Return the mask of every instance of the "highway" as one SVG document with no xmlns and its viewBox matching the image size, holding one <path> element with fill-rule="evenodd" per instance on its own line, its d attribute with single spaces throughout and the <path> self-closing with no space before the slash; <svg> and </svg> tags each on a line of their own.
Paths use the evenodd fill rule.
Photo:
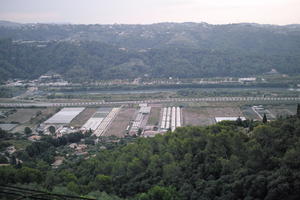
<svg viewBox="0 0 300 200">
<path fill-rule="evenodd" d="M 180 102 L 254 102 L 252 103 L 259 102 L 282 102 L 280 101 L 289 102 L 300 102 L 300 97 L 208 97 L 204 98 L 180 98 L 158 99 L 143 100 L 135 101 L 126 101 L 106 102 L 102 100 L 101 101 L 87 102 L 72 102 L 58 103 L 44 102 L 22 103 L 0 103 L 0 107 L 60 107 L 83 106 L 106 105 L 122 105 L 129 104 L 152 103 L 157 103 Z"/>
</svg>

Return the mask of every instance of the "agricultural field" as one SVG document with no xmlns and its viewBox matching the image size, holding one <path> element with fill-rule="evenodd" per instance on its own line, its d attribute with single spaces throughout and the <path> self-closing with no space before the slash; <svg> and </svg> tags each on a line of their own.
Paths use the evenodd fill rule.
<svg viewBox="0 0 300 200">
<path fill-rule="evenodd" d="M 159 124 L 160 116 L 161 108 L 159 107 L 152 107 L 151 110 L 148 120 L 148 125 L 157 125 Z"/>
<path fill-rule="evenodd" d="M 8 122 L 16 122 L 21 124 L 25 123 L 29 121 L 34 117 L 35 117 L 38 112 L 42 112 L 43 109 L 33 108 L 30 108 L 26 109 L 17 109 L 17 111 L 10 115 L 6 118 L 1 120 L 1 121 Z"/>
<path fill-rule="evenodd" d="M 261 119 L 253 110 L 251 106 L 242 106 L 241 109 L 243 113 L 243 117 L 244 115 L 246 119 L 261 120 Z"/>
<path fill-rule="evenodd" d="M 137 110 L 134 108 L 122 108 L 119 112 L 115 119 L 114 119 L 105 133 L 105 136 L 111 136 L 124 137 L 125 133 L 126 133 L 126 129 L 130 122 L 130 121 L 134 119 L 134 115 Z"/>
<path fill-rule="evenodd" d="M 35 126 L 43 122 L 55 113 L 57 112 L 57 108 L 39 108 L 41 109 L 35 108 L 28 108 L 26 109 L 17 109 L 14 113 L 10 115 L 6 118 L 5 119 L 1 119 L 2 122 L 17 122 L 18 124 L 12 131 L 12 132 L 16 132 L 23 133 L 25 127 L 30 127 L 34 132 Z"/>
<path fill-rule="evenodd" d="M 183 121 L 183 126 L 189 126 L 187 125 L 195 126 L 210 125 L 214 123 L 214 119 L 210 117 L 210 116 L 206 108 L 204 107 L 186 107 L 182 109 Z"/>
<path fill-rule="evenodd" d="M 295 105 L 279 105 L 275 106 L 264 106 L 272 113 L 277 117 L 282 116 L 284 116 L 295 115 L 296 113 L 297 106 Z"/>
<path fill-rule="evenodd" d="M 208 125 L 215 123 L 214 117 L 244 117 L 247 119 L 262 120 L 260 116 L 252 109 L 252 106 L 256 106 L 261 104 L 249 105 L 243 105 L 240 103 L 234 102 L 230 103 L 216 102 L 214 103 L 208 103 L 204 105 L 195 103 L 189 105 L 185 105 L 183 109 L 183 120 L 184 126 L 191 125 L 197 126 L 198 125 Z M 259 114 L 263 116 L 264 113 L 266 113 L 268 119 L 273 120 L 280 116 L 285 116 L 292 115 L 296 113 L 296 103 L 292 104 L 283 104 L 279 103 L 275 104 L 270 104 L 266 103 L 262 104 L 263 110 L 259 111 Z"/>
<path fill-rule="evenodd" d="M 196 126 L 210 125 L 215 123 L 215 117 L 244 117 L 252 119 L 257 119 L 254 117 L 257 117 L 255 113 L 250 113 L 253 115 L 247 114 L 249 115 L 245 115 L 243 110 L 240 109 L 241 105 L 237 103 L 234 102 L 230 104 L 231 103 L 214 102 L 216 103 L 212 103 L 203 105 L 185 106 L 183 109 L 183 125 L 185 126 L 189 125 Z M 251 111 L 253 112 L 250 107 L 249 113 Z"/>
<path fill-rule="evenodd" d="M 92 117 L 97 110 L 99 108 L 87 108 L 84 110 L 71 121 L 70 126 L 77 128 L 78 128 L 82 127 L 85 123 L 87 121 Z"/>
<path fill-rule="evenodd" d="M 239 107 L 208 107 L 210 108 L 206 108 L 206 109 L 208 113 L 211 118 L 218 117 L 236 117 L 243 116 L 242 112 Z"/>
</svg>

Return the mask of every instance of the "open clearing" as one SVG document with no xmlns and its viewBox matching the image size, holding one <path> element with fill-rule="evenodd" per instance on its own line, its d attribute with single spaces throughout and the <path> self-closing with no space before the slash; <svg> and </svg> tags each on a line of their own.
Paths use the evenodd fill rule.
<svg viewBox="0 0 300 200">
<path fill-rule="evenodd" d="M 91 118 L 98 109 L 99 108 L 87 108 L 78 115 L 71 121 L 70 126 L 72 126 L 78 128 L 82 127 L 85 123 L 85 122 Z"/>
<path fill-rule="evenodd" d="M 130 122 L 133 118 L 136 111 L 136 109 L 132 108 L 122 108 L 121 110 L 113 121 L 110 125 L 106 132 L 105 131 L 105 136 L 111 136 L 113 135 L 119 137 L 124 137 L 125 132 L 126 134 L 126 129 Z"/>
</svg>

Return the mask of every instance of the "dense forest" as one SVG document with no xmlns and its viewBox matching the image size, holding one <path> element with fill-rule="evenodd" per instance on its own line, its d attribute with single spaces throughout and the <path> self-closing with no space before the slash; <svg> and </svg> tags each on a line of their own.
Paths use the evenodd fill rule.
<svg viewBox="0 0 300 200">
<path fill-rule="evenodd" d="M 79 134 L 72 135 L 68 138 L 58 139 L 45 138 L 39 142 L 35 142 L 17 155 L 25 161 L 21 164 L 13 162 L 11 166 L 0 167 L 0 184 L 12 184 L 34 188 L 65 194 L 81 195 L 103 199 L 170 200 L 181 199 L 185 200 L 192 199 L 264 199 L 268 200 L 281 199 L 291 199 L 295 200 L 300 198 L 300 111 L 298 108 L 298 115 L 270 122 L 258 122 L 248 121 L 224 122 L 205 127 L 188 127 L 178 128 L 173 132 L 169 132 L 164 135 L 158 135 L 153 138 L 138 138 L 133 142 L 120 144 L 114 147 L 101 151 L 93 158 L 76 162 L 67 162 L 57 169 L 51 169 L 48 155 L 56 152 L 52 150 L 55 146 L 64 145 L 76 140 L 80 140 L 83 136 Z M 9 136 L 2 131 L 0 135 L 2 139 Z"/>
<path fill-rule="evenodd" d="M 5 80 L 11 78 L 24 78 L 33 79 L 49 71 L 59 72 L 69 80 L 114 79 L 121 79 L 141 77 L 145 76 L 159 78 L 168 76 L 183 78 L 227 76 L 242 77 L 266 73 L 274 69 L 281 73 L 290 74 L 299 73 L 300 53 L 300 25 L 279 26 L 252 24 L 211 25 L 204 23 L 166 23 L 147 25 L 66 25 L 44 24 L 21 24 L 0 22 L 0 80 Z"/>
</svg>

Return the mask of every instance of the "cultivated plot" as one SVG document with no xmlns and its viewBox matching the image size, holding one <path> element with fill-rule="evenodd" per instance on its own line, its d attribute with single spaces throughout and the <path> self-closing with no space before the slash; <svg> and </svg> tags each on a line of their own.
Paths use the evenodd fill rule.
<svg viewBox="0 0 300 200">
<path fill-rule="evenodd" d="M 36 116 L 37 112 L 41 111 L 41 109 L 16 109 L 18 110 L 14 113 L 10 115 L 6 118 L 0 121 L 9 122 L 17 122 L 22 124 L 27 122 L 31 120 L 32 118 Z"/>
<path fill-rule="evenodd" d="M 81 130 L 86 131 L 90 130 L 94 132 L 94 131 L 98 129 L 98 128 L 102 122 L 107 116 L 110 112 L 111 112 L 112 108 L 97 108 L 95 112 L 84 124 L 81 128 Z"/>
<path fill-rule="evenodd" d="M 213 106 L 215 107 L 189 107 L 183 108 L 183 122 L 185 126 L 189 125 L 196 126 L 210 125 L 215 123 L 215 118 L 218 117 L 244 117 L 243 113 L 242 112 L 239 107 L 217 107 Z"/>
<path fill-rule="evenodd" d="M 116 117 L 115 119 L 111 124 L 109 128 L 106 132 L 105 135 L 107 136 L 111 136 L 113 135 L 119 137 L 124 137 L 125 133 L 128 131 L 127 128 L 129 125 L 131 120 L 133 120 L 136 109 L 132 108 L 123 108 Z"/>
<path fill-rule="evenodd" d="M 94 132 L 94 135 L 98 136 L 96 137 L 104 136 L 106 131 L 117 115 L 121 108 L 109 108 L 107 109 L 111 109 L 111 110 L 107 116 L 102 120 L 100 124 Z M 107 112 L 109 110 L 103 110 L 103 113 Z M 101 108 L 96 112 L 98 113 L 100 109 L 103 109 Z"/>
<path fill-rule="evenodd" d="M 83 126 L 84 124 L 85 123 L 92 117 L 97 110 L 97 108 L 87 108 L 78 115 L 71 121 L 70 126 L 77 128 L 79 128 Z"/>
<path fill-rule="evenodd" d="M 297 106 L 295 105 L 281 105 L 277 106 L 267 106 L 268 110 L 272 113 L 277 117 L 281 116 L 285 117 L 286 116 L 294 115 L 296 114 Z"/>
<path fill-rule="evenodd" d="M 183 108 L 183 125 L 186 126 L 190 125 L 193 126 L 199 126 L 210 125 L 214 123 L 214 119 L 211 117 L 210 116 L 206 108 L 200 107 L 185 107 L 187 108 Z"/>
<path fill-rule="evenodd" d="M 209 107 L 207 108 L 206 108 L 208 113 L 211 118 L 220 117 L 242 117 L 243 115 L 243 114 L 239 107 Z"/>
<path fill-rule="evenodd" d="M 148 121 L 148 125 L 158 125 L 159 121 L 161 108 L 159 107 L 152 107 L 149 117 Z"/>
</svg>

